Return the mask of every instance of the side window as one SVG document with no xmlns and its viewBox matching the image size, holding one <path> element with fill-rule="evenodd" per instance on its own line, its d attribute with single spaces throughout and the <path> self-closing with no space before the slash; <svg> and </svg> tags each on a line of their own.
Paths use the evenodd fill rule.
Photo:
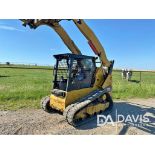
<svg viewBox="0 0 155 155">
<path fill-rule="evenodd" d="M 94 70 L 95 68 L 94 64 L 92 60 L 93 59 L 85 59 L 81 61 L 82 64 L 84 69 L 87 70 Z"/>
<path fill-rule="evenodd" d="M 73 63 L 71 73 L 71 82 L 72 90 L 84 88 L 87 88 L 91 86 L 92 82 L 93 75 L 95 70 L 95 66 L 92 60 L 93 59 L 76 59 L 72 61 L 74 62 Z"/>
</svg>

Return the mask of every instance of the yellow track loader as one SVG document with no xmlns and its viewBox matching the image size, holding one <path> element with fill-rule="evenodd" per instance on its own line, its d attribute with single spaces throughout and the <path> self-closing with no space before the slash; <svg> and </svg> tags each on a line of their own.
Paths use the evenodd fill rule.
<svg viewBox="0 0 155 155">
<path fill-rule="evenodd" d="M 97 37 L 85 22 L 84 20 L 80 19 L 73 19 L 68 21 L 73 21 L 82 34 L 86 37 L 91 48 L 97 56 L 95 57 L 83 55 L 79 49 L 72 40 L 60 24 L 61 20 L 59 19 L 21 19 L 24 26 L 29 26 L 34 29 L 42 25 L 46 25 L 50 27 L 60 36 L 62 40 L 66 45 L 72 53 L 54 55 L 56 62 L 53 73 L 54 78 L 53 83 L 53 88 L 50 96 L 45 97 L 41 102 L 43 110 L 50 112 L 56 110 L 62 112 L 66 119 L 70 125 L 77 126 L 78 122 L 80 122 L 95 114 L 101 113 L 101 112 L 112 109 L 113 105 L 113 101 L 111 96 L 112 86 L 112 73 L 114 61 L 109 61 L 106 56 L 104 49 Z M 99 67 L 96 66 L 97 57 L 99 57 L 101 62 L 101 66 Z"/>
</svg>

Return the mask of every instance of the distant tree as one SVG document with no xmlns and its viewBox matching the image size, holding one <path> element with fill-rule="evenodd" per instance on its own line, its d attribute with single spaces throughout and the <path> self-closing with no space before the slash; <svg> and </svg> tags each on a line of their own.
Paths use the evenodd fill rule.
<svg viewBox="0 0 155 155">
<path fill-rule="evenodd" d="M 6 65 L 10 65 L 10 62 L 6 62 Z"/>
</svg>

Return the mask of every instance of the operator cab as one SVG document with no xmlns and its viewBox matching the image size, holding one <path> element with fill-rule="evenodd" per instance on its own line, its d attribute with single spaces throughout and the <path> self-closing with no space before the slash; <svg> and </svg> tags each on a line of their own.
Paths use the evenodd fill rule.
<svg viewBox="0 0 155 155">
<path fill-rule="evenodd" d="M 68 53 L 70 54 L 64 54 L 54 55 L 54 56 L 56 60 L 56 64 L 54 68 L 54 79 L 53 92 L 55 92 L 55 90 L 68 91 L 76 90 L 84 88 L 88 88 L 93 86 L 95 79 L 94 75 L 95 75 L 96 68 L 96 64 L 95 62 L 96 58 L 91 56 L 80 55 L 72 54 Z"/>
</svg>

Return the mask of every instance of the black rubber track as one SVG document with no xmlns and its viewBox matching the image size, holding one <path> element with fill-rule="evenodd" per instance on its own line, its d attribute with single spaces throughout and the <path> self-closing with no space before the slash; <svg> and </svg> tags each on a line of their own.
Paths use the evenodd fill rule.
<svg viewBox="0 0 155 155">
<path fill-rule="evenodd" d="M 81 110 L 92 103 L 95 100 L 101 96 L 105 94 L 106 94 L 107 101 L 110 102 L 109 108 L 112 109 L 113 103 L 112 99 L 110 95 L 107 93 L 112 89 L 106 88 L 102 90 L 99 90 L 99 89 L 92 92 L 85 97 L 81 99 L 75 103 L 70 105 L 66 108 L 64 112 L 64 116 L 66 117 L 67 122 L 71 125 L 76 127 L 78 123 L 77 124 L 74 120 L 75 115 Z"/>
</svg>

